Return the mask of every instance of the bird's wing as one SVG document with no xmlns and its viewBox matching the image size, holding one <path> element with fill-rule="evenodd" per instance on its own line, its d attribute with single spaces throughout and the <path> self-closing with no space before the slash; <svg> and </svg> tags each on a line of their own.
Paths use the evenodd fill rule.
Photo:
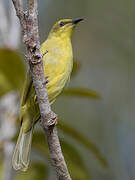
<svg viewBox="0 0 135 180">
<path fill-rule="evenodd" d="M 31 71 L 28 71 L 26 81 L 25 79 L 24 89 L 22 95 L 21 106 L 24 106 L 26 103 L 27 99 L 29 95 L 30 90 L 32 86 L 33 81 L 32 80 L 32 76 L 30 72 Z"/>
</svg>

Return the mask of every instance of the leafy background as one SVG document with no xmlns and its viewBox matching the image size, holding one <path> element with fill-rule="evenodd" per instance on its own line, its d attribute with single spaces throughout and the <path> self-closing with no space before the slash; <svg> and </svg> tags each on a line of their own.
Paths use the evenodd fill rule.
<svg viewBox="0 0 135 180">
<path fill-rule="evenodd" d="M 135 106 L 134 95 L 135 88 L 134 83 L 135 63 L 134 59 L 135 55 L 134 51 L 135 43 L 135 23 L 134 19 L 135 15 L 135 2 L 131 0 L 120 0 L 108 1 L 104 0 L 100 1 L 96 0 L 72 0 L 67 1 L 59 0 L 48 0 L 44 1 L 39 1 L 39 22 L 41 42 L 45 40 L 52 25 L 60 18 L 69 18 L 84 17 L 85 21 L 79 24 L 73 38 L 73 46 L 75 62 L 74 71 L 70 82 L 63 93 L 52 107 L 54 111 L 58 113 L 59 117 L 59 134 L 61 141 L 63 151 L 71 174 L 74 180 L 135 180 L 135 158 L 134 154 L 135 150 L 135 145 L 134 141 L 135 137 L 134 104 Z M 20 54 L 4 49 L 0 50 L 0 96 L 15 88 L 17 90 L 22 89 L 25 73 L 23 60 L 24 56 L 20 61 Z M 55 175 L 49 164 L 48 152 L 44 136 L 40 129 L 38 124 L 33 140 L 32 161 L 29 170 L 25 173 L 17 173 L 16 177 L 14 171 L 14 179 L 22 179 L 27 178 L 32 180 L 39 179 L 55 179 Z M 2 63 L 8 63 L 8 70 L 4 70 L 5 65 Z M 20 45 L 20 51 L 23 51 L 23 45 Z M 2 162 L 0 170 L 2 174 Z M 9 57 L 12 62 L 8 62 Z M 15 69 L 19 70 L 19 74 Z M 9 52 L 4 54 L 4 51 Z M 14 69 L 14 67 L 19 67 Z"/>
</svg>

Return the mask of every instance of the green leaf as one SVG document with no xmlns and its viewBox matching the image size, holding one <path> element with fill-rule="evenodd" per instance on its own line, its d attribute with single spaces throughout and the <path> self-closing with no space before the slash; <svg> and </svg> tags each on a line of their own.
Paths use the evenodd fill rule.
<svg viewBox="0 0 135 180">
<path fill-rule="evenodd" d="M 45 136 L 42 132 L 38 131 L 36 131 L 35 133 L 34 131 L 33 138 L 32 146 L 47 156 L 49 156 L 48 146 L 46 142 Z"/>
<path fill-rule="evenodd" d="M 91 98 L 96 99 L 100 99 L 100 94 L 99 96 L 98 92 L 95 91 L 90 89 L 76 88 L 69 88 L 71 89 L 63 90 L 65 91 L 61 94 L 68 96 L 66 95 L 71 96 L 77 97 L 76 96 L 78 97 L 87 98 L 93 99 Z"/>
<path fill-rule="evenodd" d="M 17 173 L 15 180 L 45 180 L 45 177 L 46 179 L 48 173 L 47 170 L 47 169 L 43 163 L 39 162 L 34 162 L 36 163 L 32 163 L 26 172 L 21 172 Z"/>
<path fill-rule="evenodd" d="M 101 153 L 96 145 L 92 142 L 91 142 L 88 140 L 82 135 L 74 129 L 70 127 L 66 124 L 64 123 L 60 120 L 58 124 L 58 129 L 59 127 L 62 131 L 76 140 L 89 150 L 92 152 L 103 167 L 107 168 L 108 167 L 108 163 L 107 162 Z"/>
<path fill-rule="evenodd" d="M 3 162 L 3 157 L 2 159 L 3 155 L 1 151 L 0 152 L 0 180 L 4 179 L 3 178 L 3 169 L 4 171 Z"/>
<path fill-rule="evenodd" d="M 9 49 L 0 49 L 0 96 L 4 95 L 6 93 L 11 90 L 20 90 L 23 84 L 25 76 L 25 67 L 21 58 L 17 52 Z"/>
<path fill-rule="evenodd" d="M 74 60 L 73 63 L 73 69 L 71 75 L 72 76 L 76 75 L 76 74 L 80 68 L 80 63 L 79 65 L 78 61 Z"/>
<path fill-rule="evenodd" d="M 70 174 L 71 174 L 72 179 L 77 180 L 85 180 L 83 179 L 91 180 L 91 179 L 86 167 L 85 166 L 82 159 L 81 158 L 80 154 L 78 152 L 75 148 L 65 141 L 61 139 L 60 139 L 62 150 L 64 154 L 65 160 L 66 158 L 67 165 L 69 169 Z M 35 132 L 34 135 L 32 147 L 34 147 L 34 149 L 38 150 L 41 154 L 49 157 L 48 147 L 45 140 L 45 135 L 42 133 L 38 131 L 39 132 Z"/>
<path fill-rule="evenodd" d="M 66 161 L 69 171 L 73 180 L 91 180 L 90 174 L 85 166 L 83 161 L 81 157 L 76 148 L 72 146 L 72 145 L 61 139 L 60 138 L 61 146 L 63 151 L 64 157 Z"/>
</svg>

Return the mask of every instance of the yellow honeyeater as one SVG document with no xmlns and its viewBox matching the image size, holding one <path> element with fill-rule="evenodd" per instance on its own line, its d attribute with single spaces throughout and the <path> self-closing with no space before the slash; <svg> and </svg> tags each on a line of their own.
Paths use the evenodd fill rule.
<svg viewBox="0 0 135 180">
<path fill-rule="evenodd" d="M 47 90 L 48 95 L 50 103 L 51 104 L 55 101 L 57 96 L 60 94 L 69 78 L 72 70 L 73 62 L 73 57 L 71 41 L 72 35 L 75 28 L 76 24 L 82 20 L 84 20 L 81 18 L 77 18 L 79 19 L 67 19 L 59 20 L 52 28 L 49 34 L 47 39 L 41 46 L 41 51 L 43 55 L 47 50 L 49 52 L 43 56 L 43 60 L 44 66 L 45 77 L 47 77 L 48 83 L 46 84 Z M 23 171 L 27 170 L 29 164 L 31 144 L 32 139 L 33 127 L 40 117 L 40 113 L 36 95 L 32 80 L 32 76 L 30 75 L 29 75 L 26 80 L 24 89 L 22 97 L 21 111 L 20 113 L 21 127 L 19 135 L 15 149 L 13 155 L 12 162 L 14 169 Z"/>
</svg>

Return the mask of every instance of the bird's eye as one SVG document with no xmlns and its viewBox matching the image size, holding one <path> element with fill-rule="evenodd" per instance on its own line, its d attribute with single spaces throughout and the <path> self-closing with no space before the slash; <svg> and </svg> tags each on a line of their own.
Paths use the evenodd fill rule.
<svg viewBox="0 0 135 180">
<path fill-rule="evenodd" d="M 64 22 L 60 22 L 59 26 L 61 27 L 65 25 L 65 23 Z"/>
</svg>

